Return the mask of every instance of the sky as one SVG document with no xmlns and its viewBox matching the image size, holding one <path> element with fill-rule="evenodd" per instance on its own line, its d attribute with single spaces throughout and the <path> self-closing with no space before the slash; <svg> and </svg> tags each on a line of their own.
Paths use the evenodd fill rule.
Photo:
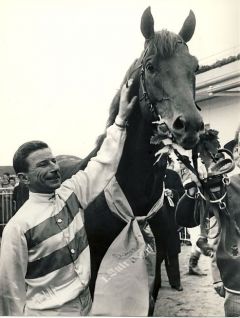
<svg viewBox="0 0 240 318">
<path fill-rule="evenodd" d="M 155 24 L 155 30 L 166 29 L 178 33 L 191 8 L 194 12 L 197 20 L 195 33 L 188 45 L 191 53 L 199 59 L 200 65 L 212 63 L 217 60 L 240 52 L 239 16 L 240 12 L 240 0 L 87 0 L 0 0 L 0 98 L 1 112 L 0 165 L 11 165 L 14 152 L 24 142 L 37 139 L 47 142 L 55 155 L 68 154 L 84 157 L 93 149 L 96 137 L 104 131 L 110 104 L 130 64 L 140 56 L 145 41 L 140 30 L 140 22 L 143 11 L 150 5 Z"/>
</svg>

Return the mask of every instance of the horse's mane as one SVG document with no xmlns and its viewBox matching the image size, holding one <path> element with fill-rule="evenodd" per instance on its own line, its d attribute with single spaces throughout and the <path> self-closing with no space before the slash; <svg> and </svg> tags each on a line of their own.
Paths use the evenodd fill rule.
<svg viewBox="0 0 240 318">
<path fill-rule="evenodd" d="M 121 91 L 122 87 L 127 81 L 128 79 L 132 78 L 133 80 L 131 94 L 130 98 L 135 95 L 138 95 L 138 90 L 137 92 L 138 87 L 139 73 L 139 67 L 138 67 L 140 64 L 139 60 L 141 59 L 136 59 L 129 68 L 125 75 L 125 76 L 111 103 L 109 110 L 109 116 L 107 120 L 105 128 L 105 132 L 99 136 L 98 137 L 96 143 L 97 148 L 101 148 L 100 147 L 106 135 L 106 129 L 111 126 L 114 122 L 119 110 L 120 96 Z"/>
</svg>

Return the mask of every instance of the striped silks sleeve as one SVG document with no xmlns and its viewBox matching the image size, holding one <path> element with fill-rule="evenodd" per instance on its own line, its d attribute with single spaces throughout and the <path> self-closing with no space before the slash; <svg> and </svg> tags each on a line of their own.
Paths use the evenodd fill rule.
<svg viewBox="0 0 240 318">
<path fill-rule="evenodd" d="M 28 254 L 27 243 L 24 235 L 21 230 L 19 225 L 15 223 L 10 220 L 3 231 L 1 247 L 0 266 L 0 315 L 7 316 L 18 316 L 23 315 L 23 312 L 26 300 L 25 278 L 26 270 L 27 272 Z"/>
<path fill-rule="evenodd" d="M 85 209 L 88 205 L 91 202 L 95 199 L 97 195 L 101 193 L 115 174 L 122 154 L 124 144 L 126 137 L 126 129 L 121 129 L 115 125 L 111 125 L 107 130 L 107 134 L 103 143 L 96 157 L 93 157 L 88 164 L 85 170 L 82 170 L 76 173 L 72 178 L 65 181 L 61 186 L 71 189 L 75 193 L 83 209 Z"/>
</svg>

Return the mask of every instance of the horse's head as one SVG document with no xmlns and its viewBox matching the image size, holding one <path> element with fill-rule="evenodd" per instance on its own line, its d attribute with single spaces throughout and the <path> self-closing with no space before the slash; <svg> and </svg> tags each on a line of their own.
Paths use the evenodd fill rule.
<svg viewBox="0 0 240 318">
<path fill-rule="evenodd" d="M 195 17 L 192 10 L 186 19 L 178 35 L 168 31 L 164 30 L 157 32 L 154 31 L 154 21 L 149 7 L 142 14 L 141 25 L 141 31 L 145 38 L 145 49 L 138 62 L 141 67 L 140 84 L 140 93 L 139 91 L 141 109 L 146 118 L 149 117 L 149 107 L 155 115 L 160 115 L 170 131 L 175 141 L 185 149 L 192 149 L 198 141 L 200 133 L 204 130 L 204 125 L 201 117 L 198 111 L 194 100 L 195 90 L 195 73 L 198 67 L 198 62 L 196 58 L 190 54 L 186 44 L 191 38 L 194 32 L 195 26 Z"/>
</svg>

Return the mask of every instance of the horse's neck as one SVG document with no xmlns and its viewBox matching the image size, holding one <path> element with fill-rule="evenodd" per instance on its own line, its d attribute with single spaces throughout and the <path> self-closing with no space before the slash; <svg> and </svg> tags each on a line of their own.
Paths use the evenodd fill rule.
<svg viewBox="0 0 240 318">
<path fill-rule="evenodd" d="M 125 143 L 123 154 L 119 166 L 116 176 L 117 180 L 125 195 L 135 215 L 145 215 L 151 208 L 156 201 L 160 196 L 162 192 L 163 176 L 164 174 L 162 170 L 154 166 L 155 159 L 152 145 L 150 145 L 151 129 L 143 120 L 135 120 L 135 122 L 131 124 L 128 130 L 127 139 Z"/>
</svg>

